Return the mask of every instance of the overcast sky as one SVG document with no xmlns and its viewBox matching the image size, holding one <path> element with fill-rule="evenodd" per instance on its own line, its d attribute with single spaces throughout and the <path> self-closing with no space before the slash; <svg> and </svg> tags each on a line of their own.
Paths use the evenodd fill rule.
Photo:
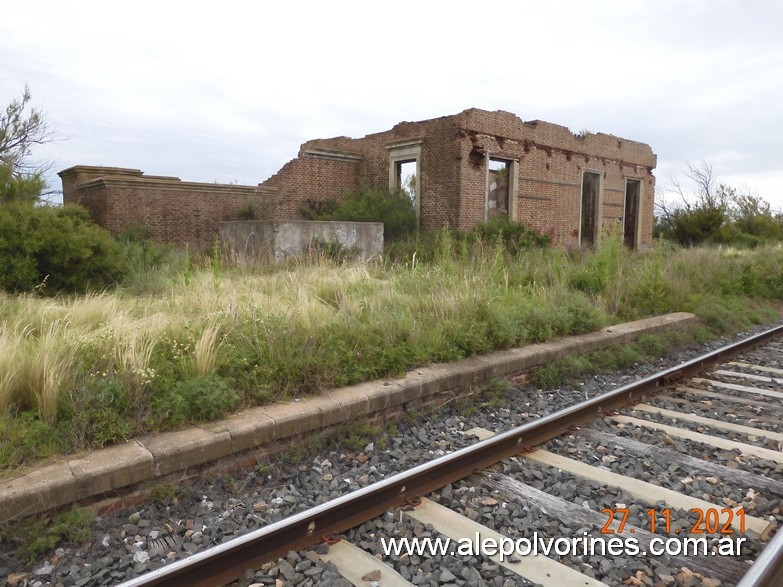
<svg viewBox="0 0 783 587">
<path fill-rule="evenodd" d="M 0 104 L 5 105 L 29 84 L 35 105 L 45 111 L 62 140 L 35 151 L 39 158 L 53 160 L 55 171 L 77 164 L 131 167 L 152 175 L 174 175 L 186 180 L 257 184 L 277 171 L 307 139 L 345 135 L 357 137 L 391 128 L 396 123 L 453 114 L 470 107 L 514 112 L 524 120 L 543 119 L 579 130 L 599 131 L 649 143 L 658 157 L 658 187 L 665 188 L 672 176 L 681 176 L 689 162 L 710 161 L 721 182 L 755 191 L 783 209 L 783 33 L 783 2 L 775 0 L 530 1 L 362 2 L 111 1 L 1 0 L 0 5 Z M 60 189 L 59 178 L 52 174 L 50 182 Z"/>
</svg>

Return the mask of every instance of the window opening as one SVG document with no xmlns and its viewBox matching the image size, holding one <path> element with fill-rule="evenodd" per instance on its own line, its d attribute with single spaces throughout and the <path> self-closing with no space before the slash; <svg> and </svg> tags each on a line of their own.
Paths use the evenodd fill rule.
<svg viewBox="0 0 783 587">
<path fill-rule="evenodd" d="M 488 169 L 487 202 L 487 218 L 489 219 L 504 215 L 509 215 L 509 191 L 511 168 L 511 161 L 499 159 L 489 158 Z"/>
</svg>

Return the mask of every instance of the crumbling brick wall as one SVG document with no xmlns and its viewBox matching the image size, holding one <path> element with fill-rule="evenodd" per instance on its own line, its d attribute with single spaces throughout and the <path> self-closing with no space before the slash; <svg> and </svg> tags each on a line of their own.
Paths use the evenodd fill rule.
<svg viewBox="0 0 783 587">
<path fill-rule="evenodd" d="M 603 177 L 601 216 L 603 229 L 621 224 L 623 217 L 626 179 L 636 179 L 642 181 L 641 246 L 651 246 L 654 184 L 652 172 L 657 160 L 648 145 L 601 133 L 573 133 L 565 127 L 540 121 L 524 122 L 513 114 L 472 109 L 460 114 L 463 131 L 463 160 L 467 159 L 469 165 L 463 165 L 461 186 L 463 207 L 460 226 L 467 227 L 484 218 L 483 201 L 477 196 L 484 191 L 485 163 L 476 155 L 488 152 L 491 156 L 519 161 L 518 192 L 516 204 L 516 218 L 528 225 L 553 236 L 556 242 L 569 246 L 578 246 L 581 193 L 581 175 L 583 171 L 599 172 Z"/>
<path fill-rule="evenodd" d="M 273 176 L 261 184 L 261 188 L 275 188 L 276 192 L 273 220 L 302 219 L 302 210 L 309 202 L 322 202 L 340 199 L 348 192 L 359 187 L 359 160 L 345 157 L 340 158 L 336 155 L 332 158 L 309 156 L 298 157 L 290 161 Z"/>
<path fill-rule="evenodd" d="M 301 146 L 298 156 L 257 187 L 189 183 L 176 178 L 144 176 L 140 170 L 78 166 L 61 172 L 65 201 L 77 201 L 87 206 L 95 220 L 116 234 L 132 223 L 142 220 L 160 242 L 204 248 L 217 236 L 217 222 L 235 217 L 236 210 L 248 204 L 256 205 L 271 220 L 300 219 L 307 203 L 339 199 L 362 184 L 388 190 L 393 173 L 392 156 L 406 158 L 415 150 L 417 161 L 419 227 L 468 229 L 489 216 L 488 191 L 490 159 L 504 160 L 515 173 L 509 182 L 507 207 L 515 219 L 552 236 L 557 244 L 579 247 L 582 222 L 582 176 L 587 172 L 601 175 L 597 215 L 601 219 L 594 232 L 622 226 L 625 219 L 625 192 L 628 179 L 641 182 L 638 247 L 650 247 L 652 240 L 655 155 L 648 145 L 601 133 L 573 133 L 565 127 L 537 120 L 526 122 L 508 112 L 470 109 L 454 115 L 416 122 L 401 122 L 389 130 L 358 138 L 340 137 L 310 140 Z"/>
<path fill-rule="evenodd" d="M 382 189 L 389 189 L 389 147 L 421 140 L 421 151 L 418 170 L 419 193 L 427 195 L 420 200 L 420 227 L 425 228 L 437 228 L 457 225 L 459 199 L 459 181 L 458 168 L 451 163 L 458 157 L 458 146 L 455 141 L 457 129 L 451 116 L 418 122 L 401 122 L 390 130 L 368 135 L 360 139 L 352 139 L 345 137 L 312 140 L 305 143 L 300 151 L 300 158 L 313 149 L 338 150 L 359 154 L 361 158 L 359 169 L 359 181 L 371 187 Z"/>
<path fill-rule="evenodd" d="M 280 218 L 288 217 L 306 198 L 331 199 L 337 191 L 353 189 L 361 182 L 376 188 L 389 188 L 390 148 L 413 141 L 420 143 L 419 168 L 420 226 L 425 229 L 446 227 L 468 229 L 486 218 L 487 158 L 517 162 L 516 197 L 510 204 L 517 220 L 553 236 L 555 242 L 568 246 L 579 246 L 582 172 L 593 172 L 601 175 L 601 230 L 622 226 L 625 208 L 625 182 L 630 179 L 641 181 L 640 247 L 651 246 L 652 236 L 655 156 L 648 145 L 601 133 L 573 133 L 565 127 L 541 121 L 525 122 L 509 112 L 469 109 L 459 114 L 417 122 L 401 122 L 390 130 L 355 139 L 344 137 L 311 140 L 301 146 L 299 157 L 285 167 L 285 178 L 277 186 L 286 193 L 279 201 Z M 359 176 L 341 176 L 345 183 L 327 182 L 328 190 L 305 178 L 318 176 L 307 168 L 308 153 L 319 150 L 348 153 L 361 158 L 354 164 Z"/>
</svg>

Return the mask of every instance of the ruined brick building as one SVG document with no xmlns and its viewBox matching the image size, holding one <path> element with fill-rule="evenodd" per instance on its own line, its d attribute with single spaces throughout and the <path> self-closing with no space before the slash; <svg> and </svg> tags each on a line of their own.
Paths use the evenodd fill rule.
<svg viewBox="0 0 783 587">
<path fill-rule="evenodd" d="M 400 187 L 406 173 L 414 174 L 414 204 L 421 229 L 448 227 L 464 229 L 503 213 L 552 236 L 556 243 L 567 246 L 594 245 L 603 230 L 614 226 L 621 230 L 627 245 L 645 249 L 652 241 L 655 154 L 648 145 L 601 133 L 573 133 L 565 127 L 537 120 L 525 122 L 509 112 L 469 109 L 455 115 L 417 122 L 402 122 L 389 130 L 356 139 L 345 137 L 312 140 L 302 144 L 298 156 L 257 187 L 182 182 L 176 178 L 144 176 L 139 170 L 78 166 L 62 171 L 64 201 L 83 203 L 99 223 L 116 233 L 139 220 L 148 226 L 158 241 L 204 248 L 213 242 L 219 221 L 237 218 L 238 211 L 249 204 L 263 210 L 271 220 L 297 219 L 306 203 L 338 199 L 361 184 L 381 188 Z"/>
</svg>

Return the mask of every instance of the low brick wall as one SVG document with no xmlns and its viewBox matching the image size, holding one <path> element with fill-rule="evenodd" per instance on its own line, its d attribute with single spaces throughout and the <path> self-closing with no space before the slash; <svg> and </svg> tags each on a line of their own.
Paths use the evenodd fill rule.
<svg viewBox="0 0 783 587">
<path fill-rule="evenodd" d="M 218 236 L 219 221 L 238 218 L 242 211 L 250 209 L 268 214 L 267 218 L 272 218 L 277 192 L 276 188 L 181 181 L 178 177 L 147 176 L 141 170 L 95 166 L 76 166 L 58 173 L 63 180 L 63 202 L 81 204 L 88 209 L 94 221 L 117 237 L 127 229 L 139 227 L 149 230 L 151 238 L 156 242 L 199 251 L 209 251 Z"/>
<path fill-rule="evenodd" d="M 383 224 L 364 222 L 288 221 L 234 221 L 220 223 L 220 238 L 223 248 L 238 265 L 257 262 L 279 262 L 289 257 L 297 256 L 332 246 L 338 246 L 346 251 L 352 251 L 361 261 L 383 253 Z"/>
</svg>

